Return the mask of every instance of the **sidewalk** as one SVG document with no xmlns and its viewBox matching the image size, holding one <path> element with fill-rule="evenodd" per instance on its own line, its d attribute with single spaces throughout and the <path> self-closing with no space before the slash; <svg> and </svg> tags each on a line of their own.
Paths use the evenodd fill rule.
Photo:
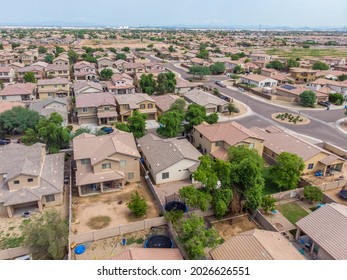
<svg viewBox="0 0 347 280">
<path fill-rule="evenodd" d="M 335 123 L 335 127 L 341 132 L 345 134 L 347 134 L 347 122 L 346 118 L 344 118 L 337 120 Z"/>
</svg>

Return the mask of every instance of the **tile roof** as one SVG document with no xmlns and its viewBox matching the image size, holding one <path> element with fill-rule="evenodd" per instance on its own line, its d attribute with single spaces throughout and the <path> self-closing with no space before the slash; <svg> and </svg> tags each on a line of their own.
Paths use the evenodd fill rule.
<svg viewBox="0 0 347 280">
<path fill-rule="evenodd" d="M 184 100 L 184 99 L 177 95 L 170 94 L 166 94 L 164 95 L 152 96 L 152 99 L 156 102 L 156 106 L 163 112 L 164 112 L 168 111 L 171 107 L 171 106 L 177 99 L 181 99 Z M 187 108 L 187 105 L 186 106 Z"/>
<path fill-rule="evenodd" d="M 180 249 L 175 248 L 171 249 L 157 248 L 131 248 L 129 249 L 124 251 L 118 254 L 111 259 L 114 260 L 183 260 L 183 258 L 179 250 Z"/>
<path fill-rule="evenodd" d="M 0 103 L 0 113 L 2 113 L 8 110 L 10 110 L 14 107 L 19 107 L 17 106 L 24 107 L 25 107 L 25 104 L 21 102 L 17 102 L 13 101 L 14 102 L 2 100 Z"/>
<path fill-rule="evenodd" d="M 211 251 L 210 254 L 213 260 L 305 260 L 304 256 L 283 236 L 277 232 L 254 229 L 254 230 L 242 233 L 231 238 Z"/>
<path fill-rule="evenodd" d="M 18 84 L 9 85 L 4 88 L 0 93 L 1 96 L 5 96 L 12 95 L 12 96 L 17 95 L 32 95 L 36 88 L 36 84 L 32 83 L 16 83 Z"/>
<path fill-rule="evenodd" d="M 198 159 L 201 155 L 190 142 L 186 139 L 179 139 L 175 138 L 165 139 L 160 138 L 152 134 L 148 134 L 138 140 L 139 145 L 140 144 L 142 152 L 145 156 L 150 165 L 153 172 L 157 173 L 163 170 L 184 159 L 188 159 L 194 162 L 192 165 L 194 165 L 200 161 Z"/>
<path fill-rule="evenodd" d="M 96 82 L 83 80 L 84 81 L 76 81 L 73 83 L 73 87 L 75 91 L 79 91 L 83 92 L 83 90 L 88 90 L 86 89 L 92 88 L 96 90 L 95 92 L 102 92 L 103 90 L 103 88 L 101 84 Z"/>
<path fill-rule="evenodd" d="M 273 81 L 272 77 L 262 76 L 264 75 L 253 74 L 249 74 L 251 75 L 240 75 L 241 78 L 248 80 L 259 82 L 261 82 L 268 79 L 272 79 Z"/>
<path fill-rule="evenodd" d="M 308 215 L 297 222 L 296 225 L 307 235 L 322 248 L 335 259 L 340 260 L 346 260 L 347 258 L 347 207 L 344 205 L 333 203 L 331 204 L 326 204 Z"/>
<path fill-rule="evenodd" d="M 138 109 L 139 107 L 139 105 L 138 104 L 143 102 L 146 101 L 154 102 L 155 104 L 155 100 L 147 94 L 137 93 L 134 94 L 120 95 L 115 96 L 115 98 L 118 104 L 122 105 L 127 104 L 129 104 L 131 110 L 132 109 Z"/>
<path fill-rule="evenodd" d="M 190 101 L 202 106 L 212 105 L 217 106 L 224 106 L 228 104 L 229 103 L 207 92 L 202 91 L 200 90 L 194 89 L 185 93 L 185 98 L 190 100 Z"/>
<path fill-rule="evenodd" d="M 90 93 L 80 94 L 75 97 L 76 99 L 76 108 L 94 107 L 98 107 L 103 105 L 107 105 L 116 106 L 115 100 L 114 96 L 110 93 L 108 92 L 98 92 L 96 93 Z"/>
<path fill-rule="evenodd" d="M 38 86 L 45 85 L 56 85 L 65 84 L 69 84 L 69 80 L 67 78 L 55 77 L 57 78 L 49 79 L 44 79 L 38 80 Z"/>
</svg>

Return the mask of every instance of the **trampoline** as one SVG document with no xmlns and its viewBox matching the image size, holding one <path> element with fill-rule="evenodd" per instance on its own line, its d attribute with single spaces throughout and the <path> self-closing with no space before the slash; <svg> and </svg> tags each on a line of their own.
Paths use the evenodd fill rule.
<svg viewBox="0 0 347 280">
<path fill-rule="evenodd" d="M 345 189 L 341 190 L 340 190 L 338 194 L 339 194 L 339 195 L 342 199 L 347 200 L 347 190 L 343 190 Z"/>
<path fill-rule="evenodd" d="M 144 248 L 173 248 L 174 246 L 174 244 L 172 240 L 168 237 L 164 235 L 154 235 L 147 239 L 144 245 Z"/>
<path fill-rule="evenodd" d="M 184 213 L 188 211 L 188 208 L 186 204 L 182 202 L 176 201 L 172 201 L 170 202 L 165 205 L 165 209 L 166 211 L 179 210 L 183 211 Z"/>
<path fill-rule="evenodd" d="M 84 253 L 86 249 L 84 245 L 78 245 L 77 247 L 76 245 L 75 251 L 74 249 L 75 254 L 80 255 Z"/>
</svg>

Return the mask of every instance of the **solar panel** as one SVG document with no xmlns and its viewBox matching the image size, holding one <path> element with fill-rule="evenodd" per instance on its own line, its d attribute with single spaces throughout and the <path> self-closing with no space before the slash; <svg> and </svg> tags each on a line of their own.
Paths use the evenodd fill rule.
<svg viewBox="0 0 347 280">
<path fill-rule="evenodd" d="M 291 90 L 296 89 L 296 87 L 291 85 L 286 84 L 281 87 L 284 89 Z"/>
</svg>

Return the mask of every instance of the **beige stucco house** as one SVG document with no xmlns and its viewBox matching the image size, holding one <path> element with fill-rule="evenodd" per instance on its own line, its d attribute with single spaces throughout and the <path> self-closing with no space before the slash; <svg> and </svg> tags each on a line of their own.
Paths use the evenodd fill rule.
<svg viewBox="0 0 347 280">
<path fill-rule="evenodd" d="M 69 81 L 65 78 L 54 78 L 52 79 L 47 79 L 39 80 L 37 84 L 38 86 L 38 94 L 40 99 L 44 99 L 52 97 L 65 97 L 70 95 Z"/>
<path fill-rule="evenodd" d="M 18 84 L 9 85 L 2 90 L 0 92 L 0 100 L 13 101 L 26 102 L 30 102 L 36 99 L 36 84 L 32 83 L 16 83 Z"/>
<path fill-rule="evenodd" d="M 126 187 L 126 181 L 131 183 L 140 181 L 140 156 L 132 133 L 128 133 L 120 131 L 115 131 L 114 133 L 101 136 L 97 136 L 85 133 L 76 137 L 73 139 L 74 155 L 74 159 L 76 163 L 76 185 L 80 196 L 94 195 L 114 191 L 119 191 Z"/>
<path fill-rule="evenodd" d="M 225 100 L 221 99 L 214 95 L 210 93 L 201 90 L 195 89 L 190 91 L 189 91 L 184 94 L 184 98 L 190 103 L 195 103 L 206 108 L 206 112 L 207 114 L 212 113 L 223 113 L 228 111 L 228 104 Z"/>
<path fill-rule="evenodd" d="M 110 81 L 108 81 L 104 82 L 104 83 L 106 90 L 116 95 L 126 94 L 130 94 L 135 93 L 135 91 L 134 80 L 127 74 L 122 73 L 124 74 L 115 74 L 112 76 Z"/>
</svg>

